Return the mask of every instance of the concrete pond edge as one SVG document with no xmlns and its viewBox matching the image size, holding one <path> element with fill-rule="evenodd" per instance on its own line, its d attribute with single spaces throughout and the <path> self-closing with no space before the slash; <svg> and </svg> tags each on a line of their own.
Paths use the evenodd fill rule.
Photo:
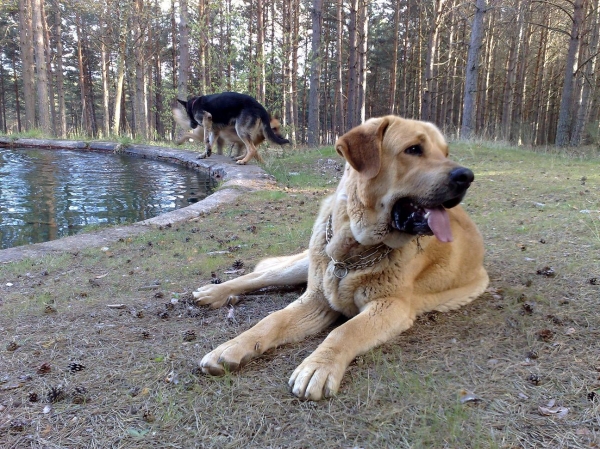
<svg viewBox="0 0 600 449">
<path fill-rule="evenodd" d="M 207 159 L 198 159 L 198 153 L 193 151 L 148 145 L 131 144 L 126 145 L 110 142 L 92 142 L 24 138 L 14 139 L 0 136 L 0 147 L 19 148 L 27 147 L 31 148 L 68 149 L 83 151 L 100 151 L 117 153 L 178 164 L 194 170 L 207 172 L 213 179 L 219 182 L 218 189 L 206 198 L 191 205 L 142 221 L 127 225 L 112 226 L 95 231 L 66 237 L 46 242 L 26 245 L 0 250 L 0 263 L 8 263 L 28 259 L 35 259 L 50 255 L 57 255 L 92 247 L 105 247 L 118 240 L 143 234 L 149 230 L 169 226 L 194 219 L 204 215 L 225 204 L 230 204 L 244 193 L 266 189 L 275 185 L 275 179 L 257 165 L 238 165 L 226 156 L 214 155 Z"/>
</svg>

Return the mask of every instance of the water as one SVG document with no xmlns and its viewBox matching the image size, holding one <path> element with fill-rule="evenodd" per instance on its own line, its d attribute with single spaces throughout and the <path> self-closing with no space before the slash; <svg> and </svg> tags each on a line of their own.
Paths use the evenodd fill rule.
<svg viewBox="0 0 600 449">
<path fill-rule="evenodd" d="M 191 170 L 175 164 L 116 154 L 99 152 L 64 150 L 30 149 L 10 149 L 0 148 L 0 249 L 51 240 L 78 233 L 86 227 L 128 223 L 144 220 L 188 205 L 204 198 L 210 193 L 211 180 L 208 174 Z"/>
</svg>

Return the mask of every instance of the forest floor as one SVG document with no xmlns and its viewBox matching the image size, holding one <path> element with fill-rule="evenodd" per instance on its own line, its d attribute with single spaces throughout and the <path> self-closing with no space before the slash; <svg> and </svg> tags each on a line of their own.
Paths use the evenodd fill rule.
<svg viewBox="0 0 600 449">
<path fill-rule="evenodd" d="M 600 167 L 598 157 L 534 152 L 486 144 L 451 144 L 452 158 L 475 171 L 477 177 L 463 204 L 483 233 L 487 249 L 485 264 L 491 279 L 490 289 L 477 300 L 455 312 L 422 315 L 408 332 L 355 360 L 346 373 L 338 396 L 316 403 L 297 400 L 288 390 L 287 381 L 293 370 L 322 340 L 327 333 L 272 351 L 233 374 L 215 378 L 197 373 L 197 362 L 205 353 L 296 298 L 300 291 L 264 291 L 247 297 L 233 308 L 211 309 L 194 306 L 190 292 L 216 278 L 227 280 L 251 269 L 262 257 L 294 253 L 306 248 L 320 201 L 333 190 L 342 172 L 342 161 L 331 148 L 267 156 L 265 169 L 276 176 L 279 183 L 270 190 L 253 193 L 190 222 L 152 230 L 107 246 L 0 265 L 0 440 L 2 448 L 409 448 L 591 448 L 600 446 Z"/>
</svg>

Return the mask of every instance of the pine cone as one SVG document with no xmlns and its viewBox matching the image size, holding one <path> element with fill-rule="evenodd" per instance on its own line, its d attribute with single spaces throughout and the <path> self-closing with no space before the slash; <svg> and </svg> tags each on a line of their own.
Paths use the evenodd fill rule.
<svg viewBox="0 0 600 449">
<path fill-rule="evenodd" d="M 56 386 L 58 387 L 51 387 L 48 393 L 47 394 L 47 398 L 48 402 L 53 403 L 58 402 L 64 399 L 64 391 L 61 385 Z"/>
<path fill-rule="evenodd" d="M 211 281 L 212 284 L 218 284 L 222 283 L 222 280 L 220 278 L 216 277 L 214 278 L 212 278 Z"/>
<path fill-rule="evenodd" d="M 46 304 L 45 306 L 44 313 L 48 314 L 52 313 L 56 313 L 57 310 L 51 305 L 50 304 Z"/>
<path fill-rule="evenodd" d="M 16 350 L 20 346 L 14 341 L 10 341 L 6 346 L 6 350 L 11 352 Z"/>
<path fill-rule="evenodd" d="M 188 342 L 193 341 L 197 338 L 196 334 L 194 330 L 187 330 L 184 332 L 183 339 L 183 340 Z"/>
<path fill-rule="evenodd" d="M 43 375 L 49 373 L 51 370 L 51 365 L 48 363 L 44 363 L 38 368 L 37 372 L 38 374 Z"/>
<path fill-rule="evenodd" d="M 242 260 L 238 259 L 237 260 L 236 259 L 232 265 L 232 268 L 237 270 L 243 268 L 244 264 L 244 263 Z"/>
<path fill-rule="evenodd" d="M 151 335 L 149 331 L 144 330 L 144 331 L 141 332 L 141 337 L 144 339 L 150 339 L 151 337 Z"/>
<path fill-rule="evenodd" d="M 77 363 L 73 362 L 68 365 L 69 370 L 71 373 L 75 373 L 83 370 L 85 367 L 84 365 Z"/>
<path fill-rule="evenodd" d="M 35 392 L 29 392 L 28 396 L 29 402 L 38 402 L 39 400 L 38 394 Z"/>
<path fill-rule="evenodd" d="M 23 431 L 25 427 L 28 423 L 26 421 L 19 419 L 15 419 L 10 422 L 9 426 L 10 430 L 15 432 L 19 432 Z"/>
<path fill-rule="evenodd" d="M 76 404 L 80 404 L 85 402 L 86 400 L 87 393 L 88 393 L 86 388 L 82 386 L 76 386 L 74 390 L 72 397 L 72 402 Z"/>
</svg>

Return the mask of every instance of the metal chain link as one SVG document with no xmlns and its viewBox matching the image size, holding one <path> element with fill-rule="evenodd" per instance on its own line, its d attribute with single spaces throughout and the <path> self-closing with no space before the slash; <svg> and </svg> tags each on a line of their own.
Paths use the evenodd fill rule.
<svg viewBox="0 0 600 449">
<path fill-rule="evenodd" d="M 339 262 L 330 256 L 330 258 L 334 264 L 333 273 L 338 279 L 342 279 L 348 274 L 349 270 L 366 268 L 372 266 L 385 258 L 393 249 L 382 243 L 359 254 L 351 256 Z M 328 244 L 333 236 L 332 225 L 332 215 L 330 215 L 326 226 L 325 239 Z"/>
</svg>

